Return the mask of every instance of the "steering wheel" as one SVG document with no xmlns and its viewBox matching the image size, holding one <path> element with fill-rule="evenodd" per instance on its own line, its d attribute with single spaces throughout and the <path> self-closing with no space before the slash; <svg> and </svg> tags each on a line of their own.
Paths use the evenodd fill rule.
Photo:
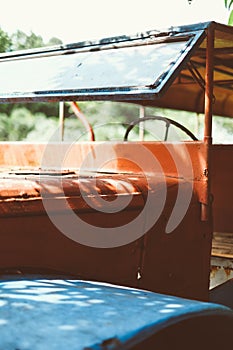
<svg viewBox="0 0 233 350">
<path fill-rule="evenodd" d="M 164 141 L 167 141 L 169 128 L 170 128 L 170 125 L 173 125 L 185 132 L 192 140 L 197 141 L 199 141 L 198 140 L 194 134 L 184 126 L 181 124 L 171 119 L 160 116 L 146 116 L 148 117 L 143 117 L 131 122 L 126 130 L 124 137 L 124 141 L 128 141 L 128 137 L 129 133 L 134 127 L 135 126 L 142 122 L 149 120 L 159 120 L 165 122 L 166 126 Z"/>
</svg>

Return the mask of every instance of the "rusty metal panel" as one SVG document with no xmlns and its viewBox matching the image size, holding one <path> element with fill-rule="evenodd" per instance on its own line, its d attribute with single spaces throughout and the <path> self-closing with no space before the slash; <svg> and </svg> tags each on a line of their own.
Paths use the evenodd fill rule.
<svg viewBox="0 0 233 350">
<path fill-rule="evenodd" d="M 62 193 L 58 178 L 45 178 L 41 188 L 34 177 L 36 192 L 33 191 L 33 182 L 24 178 L 12 180 L 12 193 L 6 194 L 4 187 L 4 178 L 2 187 L 3 195 L 0 204 L 1 215 L 0 222 L 2 229 L 0 240 L 0 265 L 2 269 L 50 269 L 85 278 L 123 284 L 129 286 L 139 286 L 146 289 L 190 297 L 205 299 L 208 292 L 210 239 L 207 225 L 200 222 L 199 204 L 196 196 L 193 196 L 187 212 L 180 225 L 171 233 L 166 233 L 166 227 L 177 197 L 178 189 L 183 197 L 188 197 L 189 189 L 188 182 L 182 179 L 168 178 L 166 182 L 167 190 L 166 202 L 159 219 L 155 221 L 148 234 L 144 235 L 146 228 L 150 223 L 152 213 L 157 211 L 163 194 L 163 190 L 160 180 L 154 177 L 150 195 L 154 197 L 150 211 L 143 212 L 148 191 L 146 179 L 135 174 L 132 178 L 134 181 L 128 189 L 128 174 L 121 175 L 101 174 L 99 182 L 95 182 L 93 178 L 84 178 L 86 186 L 85 196 L 95 203 L 97 209 L 103 209 L 103 198 L 107 209 L 110 200 L 114 204 L 116 190 L 113 186 L 112 180 L 116 181 L 119 189 L 117 198 L 130 196 L 131 201 L 126 209 L 110 214 L 95 210 L 87 205 L 84 198 L 80 196 L 80 188 L 82 179 L 72 178 L 61 181 L 64 192 Z M 73 210 L 80 219 L 95 227 L 95 231 L 102 230 L 106 231 L 119 227 L 123 227 L 142 214 L 142 220 L 137 224 L 137 228 L 141 234 L 140 238 L 135 235 L 134 229 L 127 229 L 127 240 L 131 239 L 128 244 L 106 249 L 82 244 L 80 236 L 85 240 L 88 233 L 88 228 L 82 230 L 77 224 L 74 228 L 76 234 L 72 236 L 63 232 L 50 221 L 52 215 L 65 223 L 71 221 Z M 195 266 L 191 281 L 187 284 L 186 278 L 191 266 Z M 100 197 L 91 193 L 95 190 L 96 185 L 100 186 L 97 190 Z M 39 193 L 45 191 L 45 196 L 42 203 Z M 49 209 L 49 218 L 45 211 L 44 205 Z M 107 235 L 104 243 L 108 244 Z M 189 264 L 182 263 L 187 260 Z M 21 193 L 24 186 L 25 192 Z"/>
<path fill-rule="evenodd" d="M 217 256 L 213 254 L 211 258 L 211 265 L 210 284 L 210 288 L 212 289 L 224 283 L 229 280 L 233 279 L 233 256 Z M 232 296 L 232 301 L 233 299 L 233 294 Z"/>
<path fill-rule="evenodd" d="M 23 145 L 6 144 L 2 151 L 2 170 L 0 184 L 0 201 L 1 227 L 0 262 L 2 268 L 41 268 L 58 270 L 87 278 L 145 288 L 179 295 L 206 299 L 208 291 L 211 236 L 210 227 L 200 221 L 200 212 L 201 186 L 196 185 L 204 182 L 202 176 L 205 165 L 203 158 L 203 144 L 199 142 L 179 144 L 146 143 L 129 142 L 105 143 L 102 149 L 100 143 L 76 144 L 72 149 L 65 163 L 66 169 L 57 170 L 53 168 L 54 154 L 63 154 L 69 145 L 52 144 L 48 154 L 47 171 L 39 168 L 44 150 L 44 145 Z M 109 229 L 126 225 L 142 213 L 148 194 L 154 198 L 149 211 L 145 211 L 137 228 L 144 235 L 149 222 L 163 202 L 163 187 L 167 192 L 164 207 L 158 220 L 156 220 L 146 236 L 139 238 L 134 236 L 130 244 L 109 249 L 89 247 L 72 240 L 61 232 L 50 220 L 43 205 L 50 213 L 66 223 L 73 211 L 83 220 L 97 229 L 102 228 Z M 182 198 L 182 206 L 187 199 L 187 212 L 176 230 L 168 234 L 166 230 L 172 216 L 172 212 L 181 208 L 175 204 L 178 197 Z M 110 202 L 112 209 L 127 198 L 131 199 L 129 205 L 116 213 L 108 213 Z M 69 166 L 82 164 L 88 153 L 90 157 L 85 165 L 85 172 L 79 173 L 78 168 L 69 170 Z M 11 165 L 20 166 L 21 159 L 25 168 L 13 169 L 7 173 L 5 168 L 8 154 Z M 190 270 L 190 266 L 195 266 L 192 276 L 191 282 L 187 284 L 186 277 Z M 135 232 L 135 227 L 127 229 L 126 236 L 131 237 Z M 29 168 L 30 160 L 37 164 L 36 168 Z M 85 233 L 76 225 L 77 232 L 85 237 Z M 100 162 L 107 165 L 98 172 Z M 160 166 L 153 163 L 156 158 Z M 29 163 L 24 157 L 28 154 Z M 94 203 L 96 210 L 90 207 Z M 191 264 L 182 264 L 187 260 Z M 118 203 L 114 201 L 118 196 Z"/>
<path fill-rule="evenodd" d="M 233 188 L 232 184 L 233 174 L 233 145 L 213 145 L 211 149 L 212 171 L 211 186 L 211 190 L 213 197 L 213 204 L 214 226 L 214 231 L 221 232 L 229 233 L 233 233 Z"/>
</svg>

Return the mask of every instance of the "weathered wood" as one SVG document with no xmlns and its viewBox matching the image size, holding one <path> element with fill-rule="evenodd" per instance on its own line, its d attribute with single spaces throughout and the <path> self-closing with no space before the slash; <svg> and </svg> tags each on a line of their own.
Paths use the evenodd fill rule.
<svg viewBox="0 0 233 350">
<path fill-rule="evenodd" d="M 216 256 L 229 258 L 233 258 L 233 233 L 216 232 L 215 231 L 213 235 L 212 250 L 212 256 Z"/>
</svg>

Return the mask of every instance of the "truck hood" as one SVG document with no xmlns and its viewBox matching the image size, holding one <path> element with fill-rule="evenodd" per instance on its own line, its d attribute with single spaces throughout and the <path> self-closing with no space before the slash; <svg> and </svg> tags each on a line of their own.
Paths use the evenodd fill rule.
<svg viewBox="0 0 233 350">
<path fill-rule="evenodd" d="M 221 317 L 221 323 L 217 324 L 220 328 L 229 324 L 232 330 L 233 321 L 233 313 L 225 307 L 215 304 L 185 299 L 167 295 L 159 294 L 147 291 L 94 282 L 69 279 L 63 279 L 56 277 L 46 278 L 42 276 L 9 278 L 9 276 L 1 281 L 1 294 L 0 307 L 1 311 L 0 330 L 0 346 L 4 349 L 32 349 L 37 350 L 52 349 L 130 349 L 165 329 L 177 324 L 193 319 L 197 319 L 207 333 L 208 323 L 204 321 L 206 317 Z M 199 333 L 195 328 L 197 338 Z"/>
</svg>

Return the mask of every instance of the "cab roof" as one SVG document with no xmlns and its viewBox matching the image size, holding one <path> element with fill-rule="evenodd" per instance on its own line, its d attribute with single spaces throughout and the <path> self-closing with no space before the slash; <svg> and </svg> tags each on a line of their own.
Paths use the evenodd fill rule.
<svg viewBox="0 0 233 350">
<path fill-rule="evenodd" d="M 174 27 L 161 31 L 153 30 L 131 36 L 122 36 L 107 38 L 95 41 L 88 41 L 38 49 L 5 53 L 0 55 L 0 103 L 17 102 L 50 101 L 65 101 L 106 100 L 132 102 L 145 105 L 204 113 L 207 35 L 209 30 L 213 30 L 214 34 L 213 67 L 213 82 L 214 86 L 213 113 L 219 115 L 233 117 L 233 27 L 213 22 L 205 22 L 186 26 Z"/>
</svg>

